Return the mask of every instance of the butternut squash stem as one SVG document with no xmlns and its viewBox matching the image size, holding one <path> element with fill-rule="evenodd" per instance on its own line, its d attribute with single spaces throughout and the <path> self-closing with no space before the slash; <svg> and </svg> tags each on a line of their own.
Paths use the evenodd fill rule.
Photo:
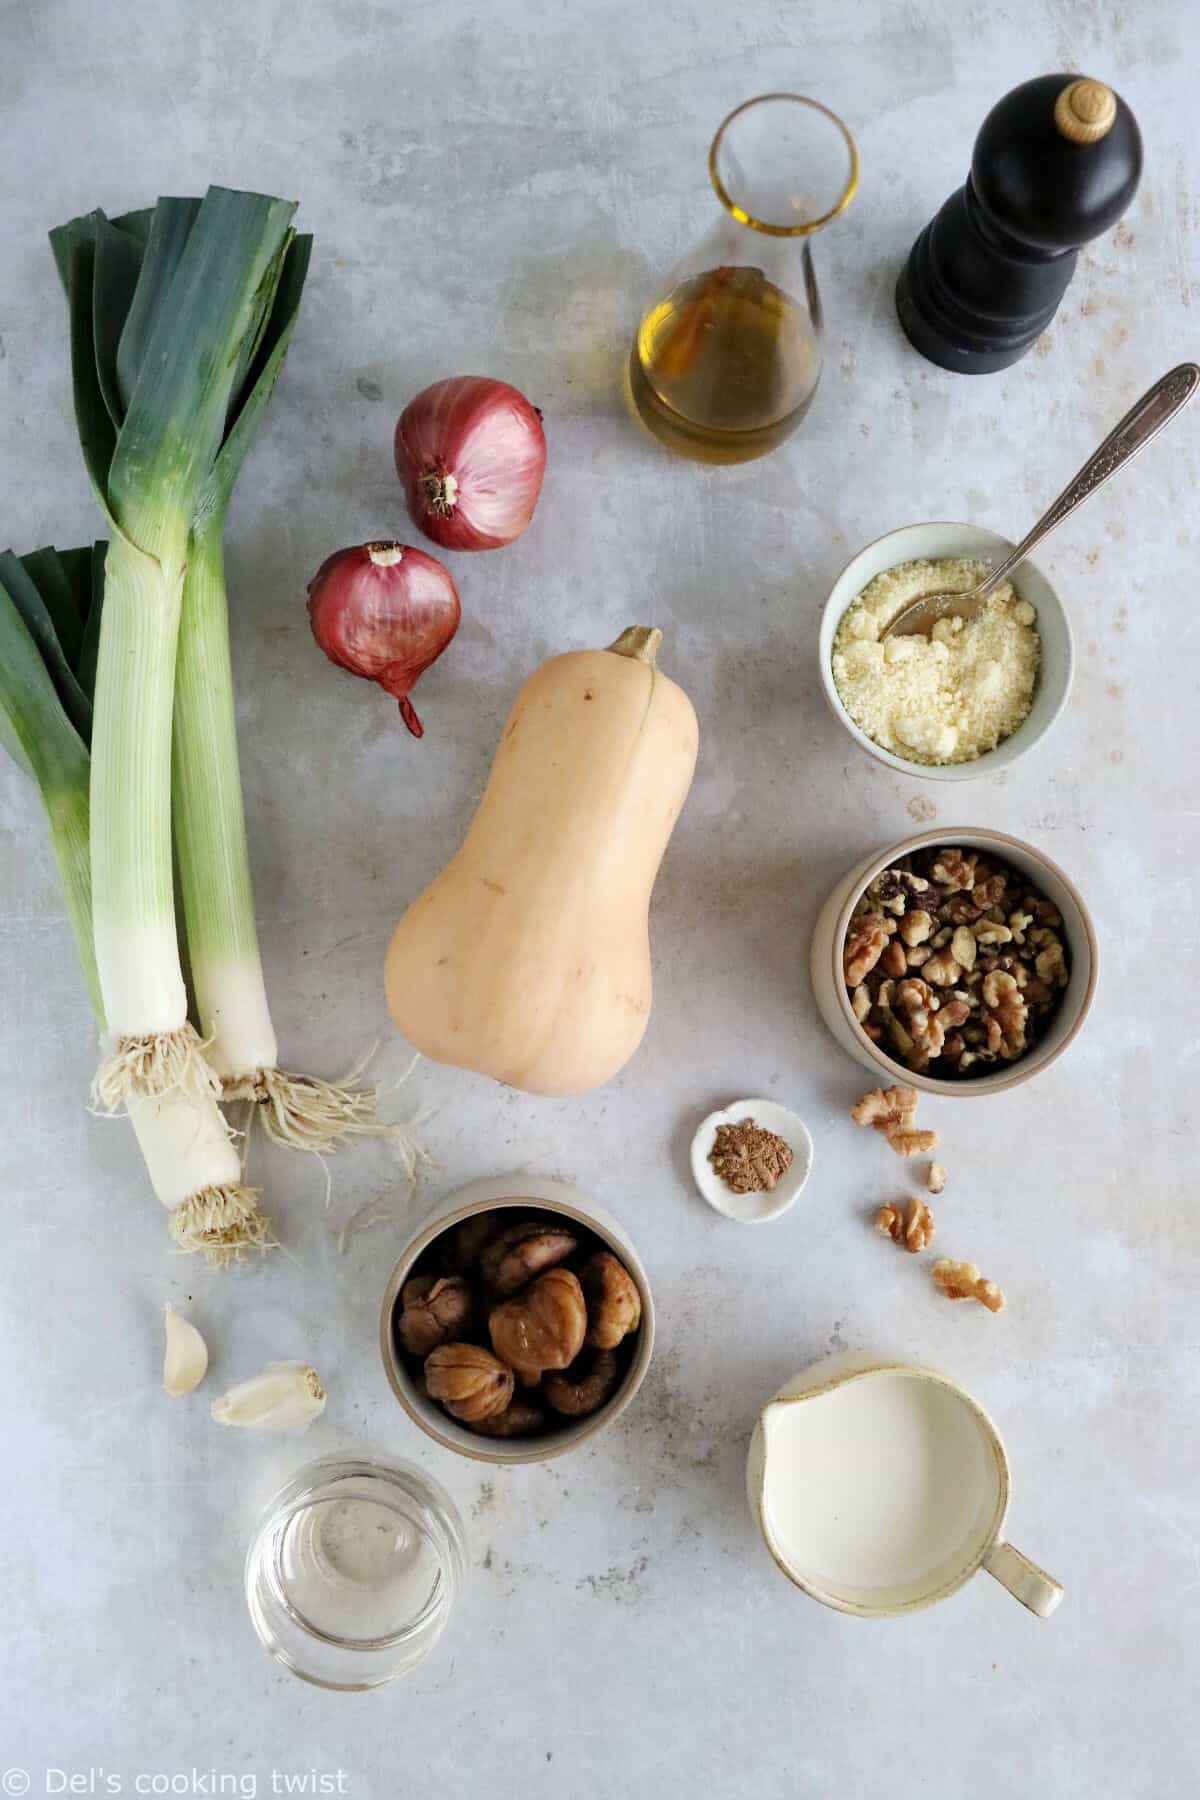
<svg viewBox="0 0 1200 1800">
<path fill-rule="evenodd" d="M 607 647 L 609 652 L 639 661 L 651 668 L 655 668 L 657 653 L 662 641 L 662 631 L 656 627 L 634 626 L 625 629 L 613 643 Z"/>
</svg>

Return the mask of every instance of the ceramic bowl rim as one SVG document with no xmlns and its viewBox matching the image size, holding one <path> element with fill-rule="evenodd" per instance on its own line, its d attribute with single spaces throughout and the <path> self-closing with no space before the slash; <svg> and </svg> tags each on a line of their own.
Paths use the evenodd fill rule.
<svg viewBox="0 0 1200 1800">
<path fill-rule="evenodd" d="M 1023 558 L 1022 567 L 1030 566 L 1052 595 L 1062 628 L 1066 657 L 1066 673 L 1060 692 L 1036 731 L 1023 738 L 1028 720 L 993 749 L 966 763 L 926 764 L 904 758 L 876 743 L 850 716 L 838 692 L 832 670 L 832 647 L 838 624 L 853 600 L 838 601 L 837 616 L 832 617 L 839 588 L 856 561 L 902 533 L 919 529 L 981 532 L 1012 551 L 1017 544 L 990 527 L 954 520 L 921 520 L 893 528 L 862 545 L 845 563 L 833 581 L 817 622 L 817 655 L 823 696 L 833 716 L 864 751 L 881 764 L 913 779 L 951 782 L 979 779 L 1012 765 L 1041 743 L 1061 717 L 1073 688 L 1075 661 L 1074 637 L 1068 613 L 1056 585 L 1030 557 Z M 828 652 L 823 646 L 827 623 L 830 619 Z"/>
<path fill-rule="evenodd" d="M 1091 914 L 1074 882 L 1055 861 L 1039 849 L 1012 834 L 988 828 L 946 827 L 912 835 L 873 857 L 863 878 L 856 882 L 835 919 L 832 945 L 834 985 L 837 1006 L 866 1053 L 882 1072 L 900 1085 L 914 1086 L 935 1096 L 951 1098 L 971 1098 L 1007 1091 L 1032 1078 L 1055 1062 L 1076 1038 L 1089 1014 L 1097 986 L 1099 949 Z M 1047 1051 L 1044 1042 L 1001 1071 L 966 1082 L 926 1076 L 887 1056 L 865 1033 L 854 1014 L 843 976 L 842 949 L 854 905 L 874 878 L 888 865 L 923 848 L 956 845 L 971 849 L 994 845 L 1018 850 L 1053 875 L 1069 893 L 1079 913 L 1087 948 L 1088 965 L 1086 985 L 1071 1024 L 1057 1044 Z"/>
<path fill-rule="evenodd" d="M 790 1383 L 766 1402 L 758 1417 L 758 1427 L 764 1434 L 762 1465 L 757 1482 L 758 1513 L 763 1539 L 776 1566 L 795 1586 L 818 1603 L 848 1615 L 869 1619 L 896 1617 L 924 1610 L 957 1592 L 982 1569 L 991 1550 L 1004 1539 L 1004 1530 L 1011 1503 L 1011 1467 L 1003 1437 L 991 1416 L 979 1400 L 952 1377 L 926 1365 L 882 1359 L 789 1394 Z M 889 1606 L 871 1606 L 841 1599 L 790 1569 L 778 1550 L 767 1522 L 765 1433 L 764 1416 L 772 1406 L 800 1403 L 852 1382 L 885 1373 L 933 1381 L 954 1394 L 975 1417 L 994 1452 L 997 1469 L 997 1502 L 981 1547 L 964 1566 L 929 1592 Z"/>
<path fill-rule="evenodd" d="M 622 1416 L 644 1381 L 652 1355 L 655 1336 L 654 1304 L 647 1275 L 632 1241 L 624 1242 L 582 1202 L 541 1199 L 520 1191 L 522 1180 L 537 1183 L 539 1178 L 513 1176 L 513 1193 L 503 1197 L 464 1200 L 431 1218 L 412 1235 L 396 1262 L 385 1289 L 380 1313 L 379 1346 L 389 1385 L 404 1411 L 431 1439 L 454 1453 L 479 1462 L 515 1465 L 543 1462 L 569 1452 Z M 643 1306 L 637 1346 L 618 1393 L 591 1417 L 567 1423 L 559 1432 L 525 1440 L 480 1439 L 470 1447 L 434 1424 L 414 1403 L 410 1378 L 393 1344 L 392 1320 L 396 1302 L 417 1258 L 444 1232 L 478 1214 L 523 1206 L 536 1211 L 559 1213 L 586 1227 L 622 1260 L 637 1285 Z M 524 1442 L 525 1449 L 505 1447 Z"/>
</svg>

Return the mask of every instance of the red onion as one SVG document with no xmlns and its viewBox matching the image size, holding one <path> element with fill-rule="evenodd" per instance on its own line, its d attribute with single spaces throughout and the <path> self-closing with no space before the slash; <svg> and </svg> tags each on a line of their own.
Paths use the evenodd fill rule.
<svg viewBox="0 0 1200 1800">
<path fill-rule="evenodd" d="M 542 484 L 547 454 L 540 412 L 509 384 L 484 377 L 459 377 L 438 381 L 416 396 L 402 413 L 395 432 L 395 461 L 415 524 L 442 547 L 479 551 L 506 545 L 519 536 L 530 523 Z"/>
<path fill-rule="evenodd" d="M 326 559 L 308 586 L 310 622 L 318 645 L 333 663 L 380 685 L 399 701 L 401 714 L 411 734 L 422 737 L 424 730 L 407 696 L 424 670 L 436 660 L 457 632 L 462 606 L 454 581 L 441 563 L 422 551 L 390 541 L 379 541 L 340 550 Z"/>
</svg>

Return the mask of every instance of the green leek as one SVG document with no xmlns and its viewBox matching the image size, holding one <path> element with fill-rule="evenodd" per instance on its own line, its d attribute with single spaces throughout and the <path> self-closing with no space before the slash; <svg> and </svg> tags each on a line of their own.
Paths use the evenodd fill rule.
<svg viewBox="0 0 1200 1800">
<path fill-rule="evenodd" d="M 191 974 L 208 1058 L 222 1076 L 226 1098 L 256 1101 L 264 1128 L 277 1143 L 320 1153 L 331 1151 L 353 1133 L 395 1133 L 376 1119 L 377 1088 L 356 1086 L 352 1074 L 336 1082 L 281 1070 L 258 946 L 239 772 L 224 566 L 224 525 L 234 487 L 272 394 L 290 342 L 308 266 L 312 240 L 299 236 L 290 245 L 263 334 L 229 414 L 226 436 L 196 511 L 186 570 L 176 678 L 173 769 L 173 805 Z"/>
<path fill-rule="evenodd" d="M 175 925 L 171 845 L 171 747 L 176 658 L 189 540 L 225 437 L 229 410 L 264 336 L 292 237 L 293 202 L 213 187 L 201 201 L 162 199 L 153 210 L 110 220 L 96 211 L 50 234 L 69 305 L 75 411 L 85 465 L 110 531 L 95 687 L 90 790 L 93 931 L 100 990 L 112 1047 L 96 1075 L 95 1099 L 110 1110 L 132 1098 L 184 1092 L 200 1103 L 218 1096 L 221 1088 L 189 1020 Z M 249 1241 L 257 1241 L 257 1221 L 245 1221 Z"/>
<path fill-rule="evenodd" d="M 102 1035 L 105 1022 L 93 937 L 89 827 L 91 701 L 103 596 L 104 544 L 77 551 L 41 550 L 20 559 L 8 551 L 0 555 L 0 742 L 39 789 L 85 982 Z M 156 1194 L 168 1209 L 174 1235 L 183 1248 L 202 1251 L 216 1265 L 236 1257 L 249 1242 L 268 1243 L 269 1226 L 242 1185 L 238 1154 L 212 1098 L 178 1091 L 156 1096 L 132 1095 L 127 1105 Z"/>
</svg>

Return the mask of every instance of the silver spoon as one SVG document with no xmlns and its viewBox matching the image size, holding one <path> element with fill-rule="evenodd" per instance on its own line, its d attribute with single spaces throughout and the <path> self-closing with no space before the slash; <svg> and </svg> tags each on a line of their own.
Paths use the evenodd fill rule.
<svg viewBox="0 0 1200 1800">
<path fill-rule="evenodd" d="M 963 592 L 938 592 L 923 596 L 904 606 L 882 634 L 882 638 L 927 633 L 942 617 L 957 616 L 967 621 L 977 616 L 990 594 L 1044 538 L 1141 450 L 1191 398 L 1200 382 L 1200 366 L 1186 361 L 1159 379 L 1115 427 L 1021 543 L 973 589 Z"/>
</svg>

